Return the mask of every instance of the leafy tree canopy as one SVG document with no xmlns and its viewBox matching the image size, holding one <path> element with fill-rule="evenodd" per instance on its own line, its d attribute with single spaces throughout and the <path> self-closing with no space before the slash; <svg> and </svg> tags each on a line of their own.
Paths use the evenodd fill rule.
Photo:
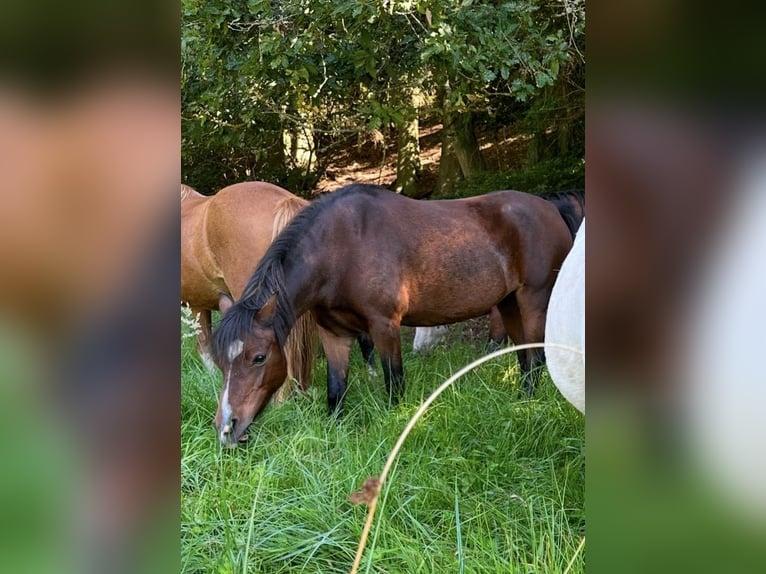
<svg viewBox="0 0 766 574">
<path fill-rule="evenodd" d="M 313 0 L 182 0 L 182 67 L 184 168 L 204 171 L 206 160 L 223 161 L 239 169 L 270 170 L 269 178 L 277 181 L 286 176 L 278 164 L 283 130 L 311 128 L 313 135 L 332 137 L 350 131 L 400 125 L 411 105 L 413 93 L 420 94 L 424 110 L 445 105 L 458 112 L 493 110 L 504 98 L 528 104 L 544 89 L 552 85 L 577 54 L 577 40 L 584 35 L 584 5 L 582 1 L 402 0 L 339 0 L 332 2 Z M 230 177 L 244 179 L 235 168 Z"/>
</svg>

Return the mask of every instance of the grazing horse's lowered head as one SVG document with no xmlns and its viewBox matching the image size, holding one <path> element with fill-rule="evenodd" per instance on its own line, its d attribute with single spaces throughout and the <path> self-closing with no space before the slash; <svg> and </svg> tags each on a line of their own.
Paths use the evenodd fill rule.
<svg viewBox="0 0 766 574">
<path fill-rule="evenodd" d="M 238 329 L 239 337 L 217 338 L 214 350 L 215 361 L 224 374 L 224 384 L 215 418 L 215 425 L 219 439 L 224 446 L 234 446 L 241 440 L 246 439 L 245 431 L 257 415 L 262 411 L 273 395 L 283 384 L 287 375 L 287 365 L 282 344 L 274 327 L 274 319 L 277 303 L 276 297 L 271 297 L 261 309 L 243 315 L 251 320 L 246 328 Z M 228 296 L 221 294 L 219 306 L 225 317 L 221 320 L 242 318 L 243 314 L 228 314 L 232 307 L 236 305 Z"/>
</svg>

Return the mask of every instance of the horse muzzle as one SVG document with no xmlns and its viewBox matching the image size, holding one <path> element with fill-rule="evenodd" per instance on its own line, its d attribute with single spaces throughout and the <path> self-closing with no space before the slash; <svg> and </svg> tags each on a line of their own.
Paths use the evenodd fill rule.
<svg viewBox="0 0 766 574">
<path fill-rule="evenodd" d="M 217 429 L 219 440 L 224 447 L 231 448 L 235 447 L 239 443 L 245 442 L 249 440 L 249 435 L 245 432 L 249 424 L 241 424 L 239 420 L 235 418 L 233 418 L 228 421 L 224 421 Z"/>
</svg>

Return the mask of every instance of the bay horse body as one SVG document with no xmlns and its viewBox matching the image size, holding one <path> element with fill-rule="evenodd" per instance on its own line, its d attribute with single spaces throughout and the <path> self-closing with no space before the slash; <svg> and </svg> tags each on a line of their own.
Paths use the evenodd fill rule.
<svg viewBox="0 0 766 574">
<path fill-rule="evenodd" d="M 199 319 L 201 330 L 198 336 L 198 351 L 209 369 L 213 367 L 210 343 L 211 329 L 211 310 L 218 310 L 220 293 L 239 297 L 258 263 L 266 252 L 273 239 L 298 212 L 310 203 L 275 185 L 263 182 L 244 182 L 225 187 L 212 196 L 204 196 L 189 186 L 181 185 L 181 299 Z M 310 314 L 306 314 L 296 325 L 290 338 L 285 341 L 287 358 L 287 378 L 295 378 L 303 389 L 309 385 L 315 349 L 316 327 Z"/>
<path fill-rule="evenodd" d="M 556 206 L 569 231 L 573 241 L 578 230 L 585 216 L 585 189 L 576 189 L 561 191 L 547 192 L 537 195 L 551 202 Z M 418 351 L 426 350 L 435 346 L 446 337 L 448 331 L 446 326 L 437 326 L 433 327 L 417 327 L 413 344 L 413 350 Z M 489 314 L 489 327 L 488 346 L 491 351 L 498 349 L 507 341 L 508 335 L 504 327 L 502 318 L 497 308 L 493 307 Z"/>
<path fill-rule="evenodd" d="M 351 344 L 358 333 L 369 333 L 381 357 L 386 386 L 392 402 L 396 402 L 404 390 L 400 334 L 400 325 L 436 325 L 460 321 L 481 315 L 497 304 L 508 332 L 518 341 L 543 341 L 547 303 L 558 270 L 571 245 L 571 238 L 554 204 L 534 196 L 509 190 L 466 199 L 435 201 L 415 201 L 376 186 L 353 184 L 315 202 L 300 212 L 273 242 L 236 303 L 224 297 L 220 304 L 224 315 L 214 337 L 214 358 L 226 376 L 215 422 L 222 444 L 234 444 L 284 381 L 287 366 L 281 348 L 296 319 L 309 311 L 315 315 L 327 358 L 328 405 L 332 411 L 340 410 L 345 392 Z M 519 352 L 522 373 L 528 374 L 542 362 L 541 350 Z"/>
</svg>

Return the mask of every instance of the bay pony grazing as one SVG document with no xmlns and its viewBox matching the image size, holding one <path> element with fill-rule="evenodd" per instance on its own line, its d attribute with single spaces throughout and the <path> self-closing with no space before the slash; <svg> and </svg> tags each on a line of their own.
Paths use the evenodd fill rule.
<svg viewBox="0 0 766 574">
<path fill-rule="evenodd" d="M 273 239 L 308 202 L 277 186 L 263 182 L 243 182 L 223 188 L 213 196 L 204 196 L 189 186 L 181 185 L 181 299 L 199 319 L 201 331 L 198 337 L 198 351 L 209 369 L 213 367 L 210 344 L 211 328 L 211 310 L 218 309 L 220 293 L 227 293 L 239 298 L 256 266 L 266 252 Z M 306 314 L 296 324 L 290 337 L 284 341 L 287 365 L 286 378 L 295 378 L 303 389 L 310 384 L 316 344 L 316 326 L 310 314 Z"/>
<path fill-rule="evenodd" d="M 310 311 L 316 316 L 328 365 L 328 403 L 331 411 L 341 410 L 346 387 L 350 348 L 357 333 L 368 332 L 381 356 L 385 382 L 392 404 L 398 401 L 404 389 L 399 325 L 436 325 L 460 321 L 481 315 L 497 304 L 509 333 L 519 342 L 543 340 L 547 303 L 558 270 L 571 245 L 571 237 L 554 204 L 532 195 L 513 191 L 503 191 L 466 199 L 419 202 L 376 186 L 353 184 L 316 201 L 300 212 L 273 242 L 236 303 L 224 298 L 220 304 L 225 313 L 214 336 L 214 356 L 225 375 L 225 384 L 215 420 L 221 442 L 233 445 L 283 382 L 287 368 L 281 349 L 297 318 Z M 523 373 L 527 374 L 541 363 L 542 352 L 538 349 L 518 353 Z"/>
<path fill-rule="evenodd" d="M 555 347 L 546 347 L 547 366 L 552 380 L 563 396 L 580 411 L 584 413 L 585 403 L 585 221 L 583 220 L 574 242 L 572 249 L 564 260 L 551 294 L 548 310 L 545 333 L 545 342 L 558 344 L 581 350 L 582 354 Z"/>
</svg>

